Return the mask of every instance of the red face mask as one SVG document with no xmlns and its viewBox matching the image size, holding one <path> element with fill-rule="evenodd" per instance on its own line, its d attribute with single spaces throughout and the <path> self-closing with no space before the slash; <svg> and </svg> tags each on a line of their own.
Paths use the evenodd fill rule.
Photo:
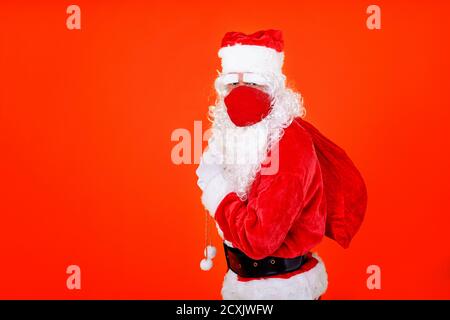
<svg viewBox="0 0 450 320">
<path fill-rule="evenodd" d="M 268 94 L 256 88 L 248 86 L 240 86 L 235 88 L 225 97 L 224 101 L 227 108 L 227 112 L 231 120 L 235 125 L 240 127 L 252 125 L 264 119 L 271 111 L 271 98 Z"/>
</svg>

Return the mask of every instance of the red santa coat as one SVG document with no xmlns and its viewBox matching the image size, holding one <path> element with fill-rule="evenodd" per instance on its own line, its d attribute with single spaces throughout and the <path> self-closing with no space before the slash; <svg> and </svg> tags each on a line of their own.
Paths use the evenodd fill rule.
<svg viewBox="0 0 450 320">
<path fill-rule="evenodd" d="M 279 154 L 279 171 L 272 175 L 257 174 L 249 190 L 247 199 L 243 201 L 234 193 L 230 193 L 220 202 L 215 214 L 216 221 L 223 232 L 224 238 L 253 259 L 259 259 L 270 256 L 289 258 L 305 254 L 320 242 L 325 234 L 346 248 L 362 223 L 367 202 L 367 195 L 364 182 L 359 172 L 344 151 L 325 137 L 310 124 L 297 117 L 285 131 L 283 136 L 277 146 Z"/>
</svg>

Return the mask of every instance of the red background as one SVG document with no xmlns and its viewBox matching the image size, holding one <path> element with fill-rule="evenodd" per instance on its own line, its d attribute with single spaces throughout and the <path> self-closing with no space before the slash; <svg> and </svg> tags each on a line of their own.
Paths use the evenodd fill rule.
<svg viewBox="0 0 450 320">
<path fill-rule="evenodd" d="M 75 1 L 81 8 L 81 30 L 67 30 L 66 23 L 68 1 L 1 1 L 0 10 L 0 298 L 123 298 L 178 299 L 219 298 L 225 265 L 218 237 L 213 240 L 220 249 L 212 271 L 204 273 L 199 268 L 204 238 L 204 214 L 196 184 L 195 165 L 173 165 L 170 155 L 175 143 L 170 138 L 174 128 L 188 128 L 192 133 L 195 120 L 203 120 L 207 129 L 206 108 L 214 99 L 213 83 L 219 64 L 217 53 L 222 35 L 230 30 L 250 32 L 266 28 L 276 28 L 284 31 L 286 60 L 285 69 L 290 85 L 303 94 L 307 109 L 307 119 L 348 152 L 365 177 L 369 194 L 369 204 L 365 222 L 348 251 L 327 239 L 317 248 L 325 261 L 329 275 L 329 288 L 324 299 L 450 298 L 449 199 L 449 29 L 450 3 L 443 1 L 230 1 L 216 3 L 187 1 Z M 366 9 L 371 3 L 381 6 L 382 30 L 366 29 Z M 66 287 L 66 267 L 71 264 L 80 265 L 82 289 L 70 291 Z M 381 267 L 381 290 L 368 290 L 366 269 L 371 263 Z"/>
</svg>

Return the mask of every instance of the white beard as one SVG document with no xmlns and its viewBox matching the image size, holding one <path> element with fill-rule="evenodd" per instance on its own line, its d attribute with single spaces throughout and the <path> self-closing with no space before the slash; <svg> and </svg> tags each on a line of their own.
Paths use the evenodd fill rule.
<svg viewBox="0 0 450 320">
<path fill-rule="evenodd" d="M 242 200 L 246 199 L 248 191 L 257 174 L 261 170 L 261 165 L 267 158 L 268 152 L 279 140 L 283 133 L 283 129 L 290 125 L 294 118 L 300 115 L 301 100 L 299 95 L 289 89 L 283 88 L 278 94 L 270 114 L 265 118 L 259 122 L 253 125 L 245 127 L 237 127 L 231 121 L 227 113 L 223 98 L 219 98 L 217 103 L 213 108 L 212 113 L 214 120 L 212 128 L 212 135 L 209 141 L 209 148 L 213 155 L 215 155 L 223 165 L 224 172 L 224 176 L 231 188 Z"/>
</svg>

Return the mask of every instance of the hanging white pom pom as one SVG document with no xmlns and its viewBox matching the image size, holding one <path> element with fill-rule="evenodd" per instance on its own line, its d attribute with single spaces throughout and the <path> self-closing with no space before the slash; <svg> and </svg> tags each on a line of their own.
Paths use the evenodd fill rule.
<svg viewBox="0 0 450 320">
<path fill-rule="evenodd" d="M 202 259 L 200 263 L 200 269 L 204 271 L 208 271 L 212 268 L 213 264 L 212 260 L 210 259 Z"/>
<path fill-rule="evenodd" d="M 205 248 L 204 253 L 205 257 L 209 259 L 211 259 L 215 258 L 217 252 L 215 247 L 211 245 L 209 245 Z"/>
</svg>

